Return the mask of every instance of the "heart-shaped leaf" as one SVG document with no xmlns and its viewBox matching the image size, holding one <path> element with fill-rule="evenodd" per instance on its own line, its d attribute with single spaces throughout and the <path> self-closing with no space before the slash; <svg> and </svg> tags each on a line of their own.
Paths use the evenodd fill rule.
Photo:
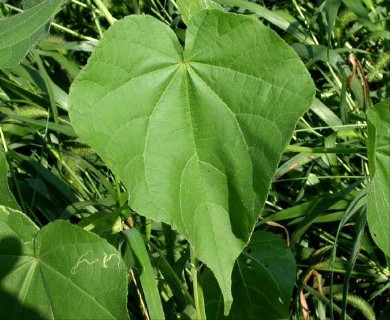
<svg viewBox="0 0 390 320">
<path fill-rule="evenodd" d="M 367 217 L 369 228 L 374 240 L 383 251 L 390 257 L 390 197 L 389 199 L 390 191 L 390 99 L 386 99 L 373 107 L 369 108 L 367 113 L 368 127 L 368 149 L 371 181 L 367 197 Z"/>
<path fill-rule="evenodd" d="M 42 40 L 47 35 L 50 26 L 49 24 L 52 18 L 67 0 L 45 0 L 41 1 L 25 1 L 24 4 L 27 10 L 23 12 L 10 17 L 0 20 L 0 68 L 8 68 L 17 65 L 24 57 L 30 48 Z"/>
<path fill-rule="evenodd" d="M 40 230 L 29 218 L 19 211 L 0 206 L 0 290 L 1 312 L 0 319 L 128 319 L 126 306 L 127 300 L 127 274 L 125 265 L 118 251 L 102 238 L 64 221 L 58 220 L 47 225 Z"/>
<path fill-rule="evenodd" d="M 129 191 L 129 202 L 132 208 L 144 216 L 170 224 L 188 238 L 197 257 L 208 265 L 215 275 L 224 295 L 226 312 L 231 302 L 231 272 L 235 261 L 246 244 L 264 204 L 272 178 L 282 153 L 289 141 L 297 121 L 313 102 L 314 85 L 304 66 L 292 49 L 272 31 L 251 17 L 224 13 L 218 10 L 204 10 L 192 17 L 187 30 L 184 53 L 172 29 L 150 16 L 131 16 L 115 23 L 106 33 L 85 67 L 73 83 L 70 94 L 70 117 L 75 129 L 82 139 L 91 145 L 123 182 Z"/>
<path fill-rule="evenodd" d="M 228 319 L 241 320 L 272 320 L 289 319 L 289 312 L 290 302 L 296 278 L 296 266 L 294 257 L 292 251 L 286 247 L 285 241 L 278 236 L 267 232 L 258 232 L 254 233 L 248 246 L 237 260 L 232 275 L 233 283 L 232 288 L 234 301 Z M 209 319 L 223 319 L 223 299 L 214 278 L 211 273 L 207 270 L 203 277 L 207 315 Z"/>
</svg>

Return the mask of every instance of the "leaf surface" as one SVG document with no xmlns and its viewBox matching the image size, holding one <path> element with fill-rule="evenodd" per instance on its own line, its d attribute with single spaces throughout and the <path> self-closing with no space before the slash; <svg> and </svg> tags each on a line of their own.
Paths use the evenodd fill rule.
<svg viewBox="0 0 390 320">
<path fill-rule="evenodd" d="M 191 18 L 191 17 L 202 10 L 209 9 L 216 9 L 223 10 L 223 9 L 220 5 L 215 2 L 211 0 L 177 0 L 177 5 L 182 16 L 182 18 L 185 24 L 188 25 Z"/>
<path fill-rule="evenodd" d="M 101 238 L 67 222 L 58 220 L 47 225 L 40 230 L 29 218 L 19 211 L 0 206 L 0 273 L 1 277 L 0 288 L 1 314 L 0 319 L 128 319 L 126 307 L 127 297 L 127 274 L 125 265 L 118 251 Z"/>
<path fill-rule="evenodd" d="M 135 211 L 152 219 L 165 222 L 186 236 L 198 258 L 206 263 L 214 273 L 224 294 L 227 311 L 231 302 L 231 274 L 234 262 L 248 241 L 265 201 L 270 183 L 280 158 L 291 137 L 297 121 L 313 101 L 314 85 L 306 69 L 292 49 L 272 31 L 250 17 L 224 13 L 218 10 L 205 10 L 192 17 L 187 30 L 184 53 L 172 30 L 151 16 L 131 16 L 117 22 L 108 30 L 87 64 L 73 83 L 70 94 L 70 117 L 75 129 L 81 138 L 91 145 L 123 182 L 129 191 L 129 203 Z"/>
<path fill-rule="evenodd" d="M 370 231 L 375 241 L 382 250 L 390 257 L 390 163 L 390 99 L 386 99 L 373 107 L 369 108 L 367 112 L 368 128 L 368 150 L 371 181 L 367 197 L 367 218 Z"/>
<path fill-rule="evenodd" d="M 296 276 L 296 266 L 293 254 L 286 246 L 285 241 L 278 236 L 268 232 L 256 232 L 245 250 L 237 260 L 232 275 L 233 282 L 232 289 L 234 300 L 231 311 L 227 319 L 244 320 L 264 320 L 289 319 L 289 307 Z M 220 291 L 211 272 L 206 272 L 203 277 L 204 288 L 205 292 L 206 311 L 208 319 L 223 319 L 223 299 Z"/>
<path fill-rule="evenodd" d="M 20 210 L 20 208 L 17 202 L 9 188 L 7 180 L 7 168 L 8 166 L 6 158 L 4 153 L 0 150 L 0 205 L 8 206 L 9 207 L 15 209 Z"/>
<path fill-rule="evenodd" d="M 47 34 L 49 30 L 49 23 L 52 18 L 66 1 L 62 0 L 46 0 L 42 1 L 31 1 L 27 1 L 23 4 L 29 9 L 23 12 L 7 18 L 0 20 L 0 68 L 7 68 L 15 66 L 22 60 L 32 46 L 40 42 Z"/>
</svg>

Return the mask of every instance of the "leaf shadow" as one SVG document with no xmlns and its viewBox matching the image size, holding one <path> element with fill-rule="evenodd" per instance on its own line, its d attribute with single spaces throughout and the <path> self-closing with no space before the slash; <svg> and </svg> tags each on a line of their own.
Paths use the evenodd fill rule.
<svg viewBox="0 0 390 320">
<path fill-rule="evenodd" d="M 19 300 L 17 296 L 9 292 L 5 287 L 5 279 L 13 272 L 21 254 L 22 254 L 21 246 L 21 242 L 18 238 L 10 236 L 6 236 L 0 239 L 0 320 L 7 320 L 16 319 L 20 320 L 27 319 L 33 319 L 42 320 L 46 319 L 35 310 L 28 306 L 26 306 Z"/>
</svg>

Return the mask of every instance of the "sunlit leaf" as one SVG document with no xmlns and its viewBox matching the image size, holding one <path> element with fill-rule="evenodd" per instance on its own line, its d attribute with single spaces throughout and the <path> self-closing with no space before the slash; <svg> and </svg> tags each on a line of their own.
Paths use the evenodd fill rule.
<svg viewBox="0 0 390 320">
<path fill-rule="evenodd" d="M 67 0 L 46 0 L 42 1 L 31 1 L 27 1 L 24 3 L 27 9 L 26 11 L 4 19 L 0 21 L 0 68 L 6 68 L 16 66 L 24 57 L 30 48 L 42 40 L 47 35 L 50 26 L 49 23 L 52 18 L 66 1 Z"/>
<path fill-rule="evenodd" d="M 6 206 L 17 210 L 21 210 L 13 195 L 9 188 L 7 180 L 7 169 L 8 165 L 4 154 L 1 150 L 0 153 L 0 205 Z"/>
<path fill-rule="evenodd" d="M 40 230 L 29 218 L 19 211 L 0 206 L 0 283 L 1 319 L 128 319 L 126 307 L 127 299 L 127 274 L 125 265 L 118 251 L 101 238 L 67 222 L 58 220 L 47 225 Z"/>
<path fill-rule="evenodd" d="M 205 10 L 192 17 L 187 30 L 184 52 L 172 30 L 163 23 L 149 16 L 131 16 L 117 22 L 110 28 L 73 84 L 70 93 L 70 116 L 75 129 L 81 138 L 90 144 L 123 182 L 129 191 L 129 203 L 133 210 L 152 219 L 170 224 L 189 240 L 198 258 L 206 263 L 216 276 L 225 298 L 225 313 L 231 304 L 231 274 L 235 260 L 247 243 L 266 199 L 271 180 L 281 156 L 291 137 L 296 123 L 313 101 L 314 85 L 306 69 L 292 49 L 272 31 L 253 18 L 225 13 L 218 10 Z"/>
<path fill-rule="evenodd" d="M 182 18 L 186 25 L 188 25 L 189 21 L 190 21 L 191 17 L 200 11 L 206 9 L 217 9 L 222 10 L 221 6 L 215 2 L 211 0 L 177 0 L 177 4 L 180 12 L 182 16 Z"/>
<path fill-rule="evenodd" d="M 371 183 L 369 187 L 369 191 L 367 197 L 367 217 L 370 231 L 375 241 L 382 250 L 390 257 L 390 98 L 368 109 L 367 113 L 368 127 L 368 145 L 369 159 Z"/>
</svg>

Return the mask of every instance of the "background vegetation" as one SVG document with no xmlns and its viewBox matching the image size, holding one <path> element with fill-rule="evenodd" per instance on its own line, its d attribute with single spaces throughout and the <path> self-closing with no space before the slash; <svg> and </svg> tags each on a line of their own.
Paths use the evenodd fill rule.
<svg viewBox="0 0 390 320">
<path fill-rule="evenodd" d="M 256 17 L 279 34 L 301 57 L 315 82 L 317 90 L 315 104 L 299 121 L 290 145 L 285 152 L 273 181 L 270 194 L 255 230 L 270 231 L 283 237 L 293 253 L 297 264 L 296 282 L 290 310 L 291 318 L 314 318 L 389 319 L 390 261 L 375 244 L 368 231 L 366 223 L 365 198 L 369 172 L 366 146 L 367 128 L 364 112 L 370 105 L 379 103 L 390 96 L 390 35 L 389 22 L 390 2 L 385 0 L 337 1 L 258 1 L 218 0 L 227 10 Z M 49 36 L 30 52 L 18 67 L 0 70 L 0 117 L 2 148 L 6 155 L 9 168 L 9 184 L 21 208 L 40 227 L 56 219 L 66 219 L 105 238 L 118 248 L 122 240 L 116 231 L 118 215 L 129 226 L 135 226 L 141 230 L 156 277 L 165 312 L 169 319 L 192 317 L 193 311 L 186 302 L 193 300 L 189 243 L 167 226 L 141 217 L 127 206 L 126 190 L 95 153 L 78 139 L 69 122 L 67 97 L 70 85 L 109 26 L 110 15 L 117 19 L 132 14 L 150 14 L 169 25 L 183 41 L 185 26 L 174 0 L 108 0 L 100 7 L 100 1 L 72 0 L 54 17 Z M 134 319 L 148 318 L 137 273 L 129 288 L 128 308 Z M 20 1 L 2 1 L 0 5 L 0 18 L 12 15 L 24 9 Z M 184 291 L 184 301 L 173 294 L 176 285 Z M 201 275 L 207 267 L 199 265 Z M 105 5 L 109 10 L 109 15 L 104 11 Z"/>
</svg>

